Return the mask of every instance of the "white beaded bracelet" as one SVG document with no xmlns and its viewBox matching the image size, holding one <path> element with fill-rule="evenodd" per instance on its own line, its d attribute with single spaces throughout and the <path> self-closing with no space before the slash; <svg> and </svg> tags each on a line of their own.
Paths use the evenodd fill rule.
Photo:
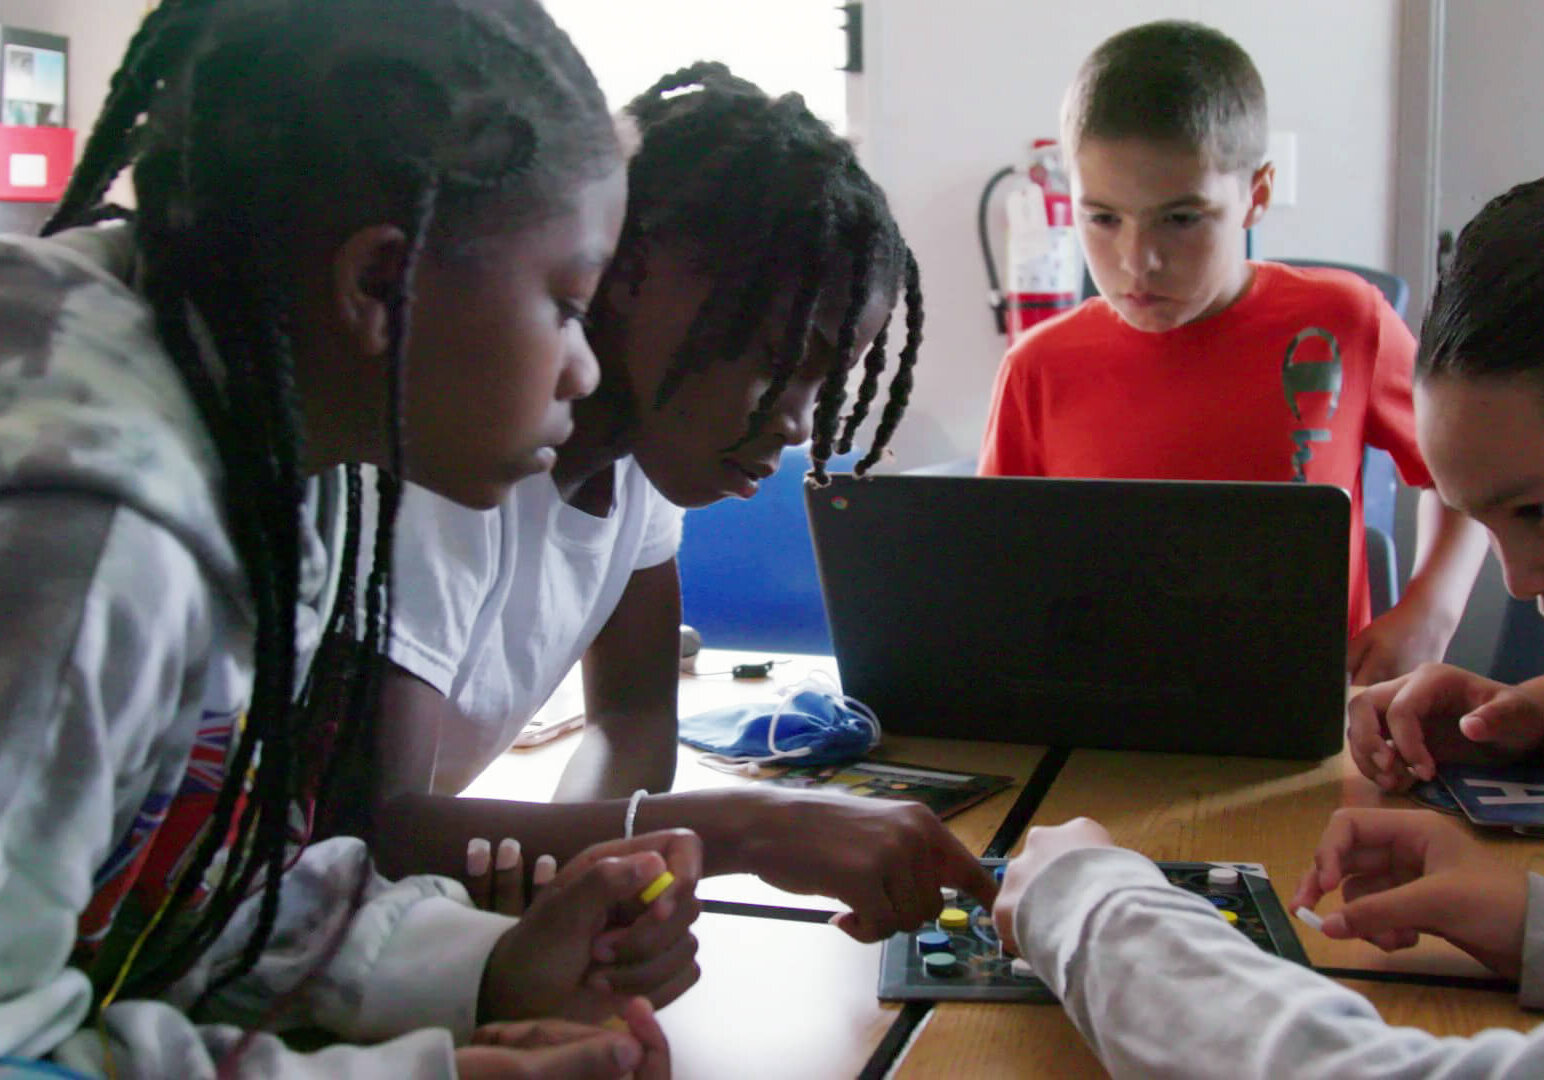
<svg viewBox="0 0 1544 1080">
<path fill-rule="evenodd" d="M 639 806 L 642 800 L 648 793 L 647 789 L 637 789 L 630 797 L 624 820 L 624 839 L 630 839 L 634 836 L 635 821 Z"/>
</svg>

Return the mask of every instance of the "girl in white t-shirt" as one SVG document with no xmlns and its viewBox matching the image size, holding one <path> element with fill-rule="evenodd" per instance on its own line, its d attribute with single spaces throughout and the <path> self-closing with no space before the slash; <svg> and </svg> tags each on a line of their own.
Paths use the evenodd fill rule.
<svg viewBox="0 0 1544 1080">
<path fill-rule="evenodd" d="M 793 94 L 773 99 L 718 64 L 701 63 L 665 77 L 626 107 L 642 138 L 629 166 L 630 206 L 617 252 L 588 319 L 602 373 L 601 388 L 575 409 L 575 429 L 550 476 L 527 481 L 495 512 L 479 516 L 422 493 L 408 493 L 397 555 L 402 595 L 391 655 L 402 670 L 387 689 L 381 853 L 396 868 L 455 870 L 470 837 L 514 837 L 530 852 L 566 853 L 622 830 L 630 792 L 670 790 L 676 758 L 680 590 L 674 558 L 680 510 L 727 497 L 751 498 L 787 448 L 811 440 L 817 478 L 831 454 L 846 451 L 881 391 L 893 347 L 893 375 L 861 473 L 878 461 L 907 403 L 923 325 L 918 272 L 881 192 L 843 141 Z M 790 890 L 834 896 L 852 905 L 843 928 L 867 940 L 919 924 L 939 910 L 941 885 L 991 890 L 975 859 L 929 811 L 916 806 L 759 788 L 646 797 L 635 809 L 638 828 L 675 824 L 703 830 L 706 873 L 749 871 Z M 460 790 L 509 744 L 574 662 L 583 659 L 587 731 L 551 805 L 448 799 Z M 848 408 L 849 371 L 861 364 L 861 376 Z"/>
</svg>

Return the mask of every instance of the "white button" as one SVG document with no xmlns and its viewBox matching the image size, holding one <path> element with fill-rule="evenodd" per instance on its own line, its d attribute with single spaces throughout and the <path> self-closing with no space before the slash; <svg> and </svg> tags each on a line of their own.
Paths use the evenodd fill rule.
<svg viewBox="0 0 1544 1080">
<path fill-rule="evenodd" d="M 1225 867 L 1215 867 L 1209 870 L 1207 877 L 1208 885 L 1223 887 L 1236 886 L 1239 881 L 1239 873 L 1236 869 Z"/>
</svg>

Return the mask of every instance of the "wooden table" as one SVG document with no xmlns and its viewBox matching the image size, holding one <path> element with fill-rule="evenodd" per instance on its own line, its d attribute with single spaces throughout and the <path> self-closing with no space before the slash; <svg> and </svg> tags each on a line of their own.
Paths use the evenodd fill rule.
<svg viewBox="0 0 1544 1080">
<path fill-rule="evenodd" d="M 1383 795 L 1343 753 L 1318 764 L 1257 759 L 1075 750 L 1034 813 L 1034 824 L 1057 824 L 1082 814 L 1105 824 L 1115 841 L 1161 861 L 1247 861 L 1263 863 L 1284 906 L 1291 897 L 1330 813 L 1339 806 L 1412 806 L 1408 798 Z M 1343 978 L 1342 982 L 1371 999 L 1388 1022 L 1420 1027 L 1441 1035 L 1470 1035 L 1489 1026 L 1530 1030 L 1540 1019 L 1519 1009 L 1512 993 L 1486 989 L 1449 988 L 1383 979 L 1455 975 L 1493 981 L 1482 966 L 1443 941 L 1427 937 L 1414 949 L 1389 955 L 1364 942 L 1335 942 L 1301 925 L 1295 926 L 1314 966 L 1365 971 L 1378 980 Z M 918 1035 L 895 1077 L 1031 1075 L 1058 1076 L 1103 1075 L 1097 1061 L 1061 1010 L 1013 1006 L 940 1003 Z M 1544 871 L 1544 843 L 1503 832 L 1486 832 L 1485 843 L 1523 866 Z"/>
<path fill-rule="evenodd" d="M 1034 804 L 1033 824 L 1055 824 L 1083 814 L 1103 822 L 1117 841 L 1157 860 L 1217 860 L 1263 862 L 1283 903 L 1290 898 L 1330 812 L 1341 805 L 1411 806 L 1407 799 L 1382 795 L 1343 754 L 1320 763 L 1075 750 L 1046 785 L 1057 758 L 1036 747 L 889 736 L 874 757 L 952 769 L 1012 775 L 1013 787 L 950 819 L 950 827 L 972 851 L 985 851 L 1011 810 Z M 883 1071 L 874 1055 L 902 1010 L 875 998 L 879 948 L 859 945 L 818 921 L 837 906 L 832 901 L 784 893 L 746 874 L 703 881 L 699 894 L 710 904 L 698 927 L 703 977 L 699 986 L 661 1013 L 679 1078 L 836 1078 Z M 1098 1076 L 1102 1069 L 1059 1007 L 940 1003 L 926 1015 L 892 1074 L 900 1079 L 951 1076 Z M 1519 1009 L 1510 993 L 1464 986 L 1434 990 L 1433 979 L 1485 979 L 1483 967 L 1434 938 L 1392 957 L 1361 942 L 1334 942 L 1300 926 L 1300 937 L 1314 965 L 1346 973 L 1343 982 L 1370 998 L 1390 1023 L 1415 1025 L 1442 1035 L 1467 1035 L 1494 1025 L 1529 1030 L 1537 1019 Z M 504 754 L 466 793 L 487 797 L 549 799 L 578 739 L 567 738 L 537 749 Z M 830 658 L 792 657 L 765 682 L 682 676 L 681 713 L 747 700 L 774 700 L 781 689 L 815 670 L 836 674 Z M 682 747 L 675 790 L 737 785 L 752 782 L 709 769 Z M 1544 872 L 1544 841 L 1491 832 L 1485 842 L 1519 865 Z M 570 679 L 547 707 L 564 714 L 583 708 L 577 679 Z M 763 657 L 707 652 L 698 664 L 702 671 L 727 671 L 731 664 Z M 777 910 L 778 918 L 756 918 L 716 913 L 748 902 Z"/>
</svg>

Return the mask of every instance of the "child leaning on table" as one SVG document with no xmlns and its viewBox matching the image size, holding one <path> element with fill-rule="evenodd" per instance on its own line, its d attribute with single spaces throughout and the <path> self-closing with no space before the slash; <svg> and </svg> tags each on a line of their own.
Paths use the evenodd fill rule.
<svg viewBox="0 0 1544 1080">
<path fill-rule="evenodd" d="M 1173 887 L 1148 859 L 1117 847 L 1098 823 L 1082 818 L 1055 828 L 1031 829 L 1022 854 L 1008 867 L 994 913 L 1004 943 L 1020 951 L 1061 1000 L 1102 1061 L 1115 1074 L 1250 1077 L 1544 1076 L 1544 1026 L 1527 1033 L 1492 1028 L 1465 1040 L 1387 1026 L 1367 999 L 1303 967 L 1262 951 L 1216 917 L 1209 903 Z M 1544 225 L 1544 179 L 1519 186 L 1489 203 L 1464 231 L 1423 328 L 1414 392 L 1419 443 L 1443 499 L 1490 528 L 1513 595 L 1544 595 L 1544 539 L 1539 525 L 1544 497 L 1544 319 L 1536 299 L 1544 261 L 1537 239 Z M 1338 888 L 1344 904 L 1323 916 L 1323 933 L 1334 939 L 1362 938 L 1388 951 L 1413 946 L 1422 932 L 1443 937 L 1504 976 L 1519 978 L 1521 1005 L 1544 1008 L 1544 879 L 1491 857 L 1461 824 L 1429 812 L 1345 808 L 1333 815 L 1291 904 L 1312 908 Z M 1402 680 L 1371 688 L 1352 701 L 1350 748 L 1364 772 L 1390 788 L 1411 769 L 1426 777 L 1438 758 L 1499 746 L 1514 753 L 1537 750 L 1543 725 L 1527 687 L 1507 688 L 1457 670 L 1431 665 Z"/>
<path fill-rule="evenodd" d="M 1206 900 L 1171 886 L 1151 860 L 1115 846 L 1105 828 L 1082 817 L 1057 827 L 1030 829 L 1023 851 L 1007 869 L 993 915 L 1005 946 L 1021 953 L 1061 1000 L 1075 1024 L 1113 1076 L 1254 1077 L 1536 1077 L 1544 1074 L 1544 1025 L 1527 1033 L 1493 1028 L 1464 1040 L 1386 1024 L 1366 998 L 1301 965 L 1264 951 L 1222 920 Z M 1490 856 L 1461 824 L 1432 812 L 1359 808 L 1335 812 L 1290 905 L 1313 907 L 1338 887 L 1345 903 L 1323 917 L 1323 933 L 1335 939 L 1363 938 L 1388 951 L 1412 946 L 1422 932 L 1441 936 L 1503 975 L 1521 978 L 1520 1004 L 1544 1007 L 1544 880 Z"/>
</svg>

